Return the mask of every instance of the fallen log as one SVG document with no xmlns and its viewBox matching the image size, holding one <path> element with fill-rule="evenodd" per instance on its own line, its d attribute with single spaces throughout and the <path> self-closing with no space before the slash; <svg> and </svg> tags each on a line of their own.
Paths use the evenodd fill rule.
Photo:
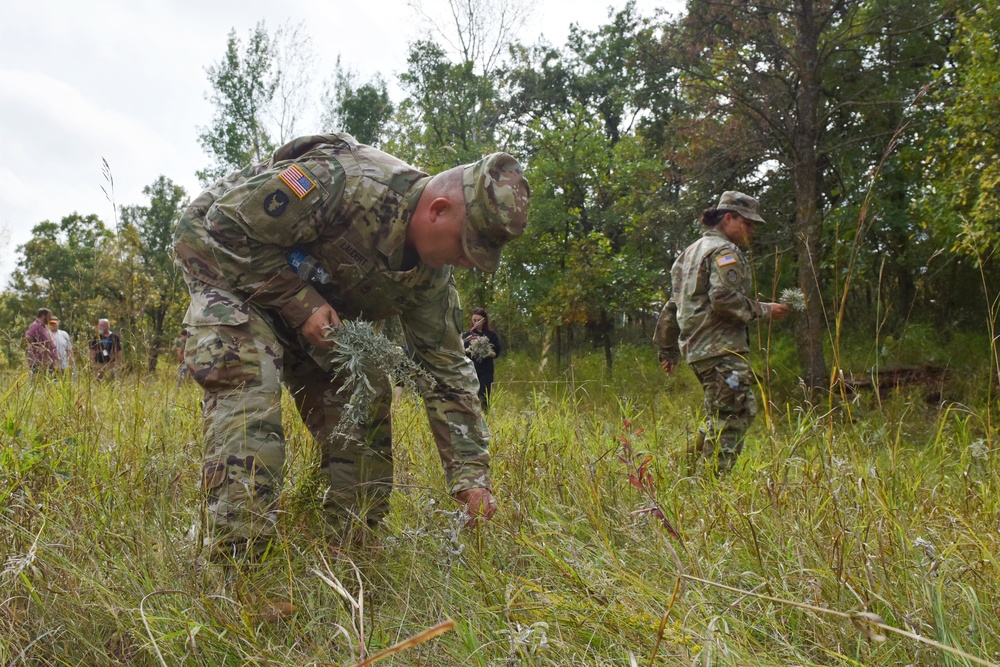
<svg viewBox="0 0 1000 667">
<path fill-rule="evenodd" d="M 839 380 L 848 394 L 855 394 L 862 390 L 870 390 L 877 391 L 880 398 L 887 398 L 892 391 L 907 386 L 918 385 L 926 389 L 925 400 L 929 403 L 940 403 L 947 374 L 946 368 L 939 366 L 902 366 L 900 367 L 880 367 L 858 374 L 846 372 L 842 374 Z"/>
</svg>

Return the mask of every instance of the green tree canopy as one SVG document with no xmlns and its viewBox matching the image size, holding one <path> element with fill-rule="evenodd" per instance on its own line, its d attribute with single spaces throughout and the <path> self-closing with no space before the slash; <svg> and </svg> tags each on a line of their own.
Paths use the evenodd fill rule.
<svg viewBox="0 0 1000 667">
<path fill-rule="evenodd" d="M 725 189 L 752 191 L 763 201 L 773 228 L 780 229 L 784 221 L 788 235 L 769 239 L 771 247 L 792 246 L 796 257 L 796 282 L 806 295 L 806 313 L 797 319 L 796 336 L 803 375 L 808 387 L 825 387 L 828 381 L 823 339 L 834 324 L 822 296 L 836 274 L 824 273 L 837 246 L 824 222 L 838 206 L 850 206 L 851 215 L 858 216 L 872 176 L 902 119 L 902 109 L 918 94 L 943 52 L 938 42 L 946 16 L 935 2 L 910 5 L 882 1 L 800 0 L 725 2 L 689 0 L 687 15 L 664 31 L 663 48 L 647 60 L 654 73 L 678 71 L 686 111 L 671 124 L 686 142 L 679 159 L 692 200 L 703 206 Z"/>
<path fill-rule="evenodd" d="M 362 143 L 377 146 L 381 143 L 383 134 L 394 113 L 394 106 L 390 99 L 386 82 L 380 75 L 367 82 L 358 84 L 358 74 L 342 66 L 338 57 L 331 89 L 326 93 L 326 107 L 323 123 L 328 130 L 348 132 Z"/>
<path fill-rule="evenodd" d="M 928 178 L 918 212 L 934 235 L 946 242 L 950 240 L 954 248 L 960 252 L 986 257 L 1000 251 L 1000 113 L 1000 1 L 984 0 L 959 13 L 954 41 L 951 46 L 949 62 L 938 73 L 932 99 L 941 109 L 941 131 L 930 135 L 925 163 Z"/>
<path fill-rule="evenodd" d="M 144 187 L 143 194 L 150 200 L 147 206 L 137 205 L 122 207 L 123 228 L 135 229 L 137 243 L 133 246 L 138 259 L 147 275 L 153 277 L 144 295 L 142 313 L 145 318 L 146 343 L 149 351 L 148 361 L 150 368 L 154 368 L 159 353 L 172 339 L 180 325 L 181 307 L 186 301 L 186 293 L 181 275 L 173 260 L 173 232 L 187 196 L 185 189 L 161 175 L 150 185 Z"/>
<path fill-rule="evenodd" d="M 222 176 L 249 163 L 265 159 L 276 148 L 267 130 L 267 114 L 280 81 L 280 75 L 274 66 L 275 46 L 262 22 L 251 32 L 245 47 L 234 30 L 229 33 L 226 51 L 221 61 L 205 70 L 213 89 L 208 98 L 216 109 L 210 126 L 201 130 L 199 142 L 213 160 L 214 164 L 197 173 L 204 186 Z"/>
</svg>

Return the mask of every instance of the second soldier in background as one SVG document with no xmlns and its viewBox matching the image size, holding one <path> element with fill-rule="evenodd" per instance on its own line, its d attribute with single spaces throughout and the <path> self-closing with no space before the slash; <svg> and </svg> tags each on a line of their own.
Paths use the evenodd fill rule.
<svg viewBox="0 0 1000 667">
<path fill-rule="evenodd" d="M 738 246 L 748 246 L 755 226 L 764 222 L 758 211 L 758 201 L 744 194 L 729 190 L 721 196 L 717 206 L 702 213 L 703 236 L 684 250 L 671 268 L 672 295 L 660 314 L 654 338 L 660 362 L 667 373 L 671 375 L 682 357 L 695 373 L 705 390 L 706 426 L 698 431 L 691 457 L 704 456 L 712 470 L 724 474 L 731 469 L 742 450 L 745 434 L 757 414 L 756 400 L 752 390 L 754 375 L 747 358 L 749 351 L 749 322 L 758 319 L 780 320 L 788 314 L 788 308 L 785 304 L 758 301 L 751 298 L 752 277 L 749 265 Z"/>
</svg>

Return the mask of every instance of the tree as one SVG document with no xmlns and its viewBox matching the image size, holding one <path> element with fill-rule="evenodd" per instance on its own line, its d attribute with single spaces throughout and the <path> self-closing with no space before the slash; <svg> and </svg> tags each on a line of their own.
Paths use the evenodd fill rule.
<svg viewBox="0 0 1000 667">
<path fill-rule="evenodd" d="M 390 100 L 386 83 L 382 77 L 377 75 L 369 82 L 358 84 L 357 73 L 341 66 L 340 58 L 338 57 L 333 81 L 325 96 L 326 111 L 323 120 L 323 126 L 333 131 L 342 130 L 348 132 L 360 142 L 375 146 L 380 144 L 387 124 L 393 115 L 394 107 Z"/>
<path fill-rule="evenodd" d="M 214 160 L 214 164 L 197 174 L 203 185 L 207 185 L 222 176 L 249 163 L 264 160 L 274 149 L 274 143 L 266 127 L 266 119 L 280 81 L 280 74 L 273 66 L 275 45 L 261 22 L 250 35 L 245 48 L 234 30 L 229 33 L 226 52 L 222 60 L 206 70 L 213 91 L 208 97 L 216 109 L 210 127 L 202 129 L 198 141 Z"/>
<path fill-rule="evenodd" d="M 424 13 L 430 27 L 428 37 L 410 45 L 407 71 L 400 76 L 400 84 L 410 94 L 397 108 L 393 132 L 386 142 L 387 150 L 431 173 L 436 173 L 461 164 L 478 160 L 485 154 L 499 150 L 511 150 L 510 139 L 500 105 L 498 92 L 508 77 L 509 69 L 504 60 L 505 51 L 513 45 L 513 36 L 528 14 L 529 4 L 522 0 L 499 0 L 493 3 L 482 0 L 447 0 L 447 12 Z M 476 305 L 490 306 L 496 291 L 494 278 L 471 272 L 460 272 L 456 279 L 463 297 L 471 294 Z M 417 12 L 431 11 L 426 4 L 410 3 Z M 451 22 L 439 19 L 443 15 L 450 16 Z"/>
<path fill-rule="evenodd" d="M 439 40 L 448 46 L 454 55 L 454 61 L 461 63 L 471 63 L 476 73 L 481 76 L 489 75 L 497 69 L 507 49 L 515 43 L 515 35 L 531 15 L 533 4 L 528 0 L 446 0 L 450 22 L 441 20 L 442 11 L 427 10 L 429 3 L 411 0 L 408 5 L 424 19 L 429 28 L 429 41 Z"/>
<path fill-rule="evenodd" d="M 94 307 L 107 293 L 105 286 L 98 278 L 101 249 L 113 239 L 113 234 L 96 215 L 83 216 L 73 213 L 61 219 L 59 223 L 44 221 L 32 227 L 32 239 L 15 250 L 20 256 L 10 281 L 10 291 L 18 295 L 23 304 L 47 305 L 67 325 L 78 323 L 92 313 Z"/>
<path fill-rule="evenodd" d="M 512 276 L 523 283 L 522 292 L 548 328 L 559 358 L 574 347 L 574 328 L 582 326 L 605 353 L 606 365 L 612 367 L 612 334 L 617 320 L 647 311 L 660 289 L 663 262 L 663 214 L 662 163 L 656 148 L 636 133 L 637 119 L 647 111 L 639 106 L 635 93 L 635 49 L 644 26 L 631 3 L 594 33 L 573 28 L 567 49 L 558 51 L 545 46 L 519 53 L 511 79 L 514 93 L 505 104 L 522 129 L 521 139 L 530 155 L 529 181 L 533 184 L 529 240 L 510 246 Z"/>
<path fill-rule="evenodd" d="M 942 110 L 942 132 L 928 137 L 925 165 L 928 179 L 918 211 L 936 238 L 949 241 L 958 252 L 986 258 L 1000 251 L 1000 149 L 1000 1 L 984 0 L 961 12 L 957 17 L 955 38 L 950 50 L 950 62 L 937 73 L 937 85 L 932 97 Z"/>
<path fill-rule="evenodd" d="M 127 206 L 122 209 L 123 228 L 133 228 L 136 233 L 138 243 L 134 246 L 140 263 L 146 275 L 151 278 L 148 289 L 143 300 L 149 369 L 154 371 L 159 353 L 173 338 L 166 332 L 178 329 L 185 292 L 181 274 L 173 260 L 173 231 L 187 196 L 185 189 L 161 175 L 150 185 L 144 187 L 143 194 L 150 200 L 147 206 Z"/>
<path fill-rule="evenodd" d="M 296 125 L 312 101 L 310 90 L 315 59 L 310 35 L 306 32 L 304 21 L 293 26 L 288 22 L 277 29 L 271 41 L 271 55 L 275 87 L 267 115 L 274 125 L 278 145 L 283 144 L 296 137 Z"/>
<path fill-rule="evenodd" d="M 527 0 L 445 0 L 446 11 L 431 10 L 426 3 L 410 2 L 411 8 L 424 18 L 429 28 L 427 37 L 410 45 L 407 71 L 400 75 L 400 82 L 410 95 L 399 107 L 397 136 L 392 139 L 393 151 L 433 172 L 478 159 L 482 154 L 506 145 L 506 138 L 502 136 L 504 119 L 498 105 L 498 92 L 510 73 L 504 54 L 517 47 L 513 37 L 530 14 L 531 6 Z"/>
<path fill-rule="evenodd" d="M 432 42 L 420 41 L 410 46 L 407 71 L 400 75 L 400 81 L 409 94 L 400 107 L 403 117 L 411 121 L 411 126 L 400 128 L 406 139 L 396 142 L 407 158 L 412 157 L 430 171 L 438 171 L 478 159 L 496 146 L 499 117 L 493 76 L 478 75 L 471 61 L 456 63 L 450 62 L 444 49 Z"/>
<path fill-rule="evenodd" d="M 823 299 L 826 267 L 833 245 L 823 221 L 838 206 L 850 205 L 860 215 L 861 197 L 852 193 L 863 193 L 896 129 L 886 118 L 902 119 L 901 111 L 925 84 L 940 47 L 934 27 L 942 20 L 935 3 L 907 5 L 879 0 L 787 0 L 736 2 L 689 0 L 688 15 L 665 33 L 664 48 L 652 57 L 658 71 L 679 70 L 687 109 L 687 120 L 673 125 L 690 143 L 683 160 L 694 201 L 707 202 L 710 193 L 737 188 L 756 192 L 776 212 L 768 216 L 776 223 L 787 219 L 796 259 L 796 281 L 806 296 L 806 311 L 797 321 L 796 338 L 803 378 L 808 387 L 826 387 L 828 380 L 823 342 L 829 328 Z M 785 197 L 793 203 L 782 211 L 779 204 Z"/>
</svg>

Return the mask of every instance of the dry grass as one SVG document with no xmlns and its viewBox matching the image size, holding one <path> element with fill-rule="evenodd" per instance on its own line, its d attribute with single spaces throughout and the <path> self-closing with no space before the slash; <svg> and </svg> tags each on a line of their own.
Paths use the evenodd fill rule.
<svg viewBox="0 0 1000 667">
<path fill-rule="evenodd" d="M 1000 578 L 997 574 L 1000 458 L 982 408 L 932 408 L 903 396 L 842 411 L 783 406 L 758 421 L 736 473 L 720 481 L 684 473 L 680 454 L 697 422 L 698 389 L 686 371 L 668 382 L 644 352 L 619 361 L 620 377 L 604 381 L 585 358 L 568 375 L 535 377 L 523 361 L 500 366 L 491 420 L 496 491 L 502 506 L 493 523 L 469 533 L 443 490 L 443 477 L 422 409 L 409 391 L 394 409 L 398 490 L 383 528 L 348 543 L 329 536 L 318 514 L 320 483 L 309 470 L 316 453 L 288 403 L 289 467 L 280 524 L 282 537 L 259 566 L 240 572 L 202 563 L 189 530 L 198 523 L 199 393 L 192 384 L 177 388 L 172 374 L 97 384 L 88 377 L 50 383 L 8 374 L 0 406 L 0 664 L 350 665 L 453 618 L 454 630 L 386 657 L 378 665 L 966 665 L 1000 663 Z M 679 535 L 671 538 L 654 507 Z"/>
</svg>

